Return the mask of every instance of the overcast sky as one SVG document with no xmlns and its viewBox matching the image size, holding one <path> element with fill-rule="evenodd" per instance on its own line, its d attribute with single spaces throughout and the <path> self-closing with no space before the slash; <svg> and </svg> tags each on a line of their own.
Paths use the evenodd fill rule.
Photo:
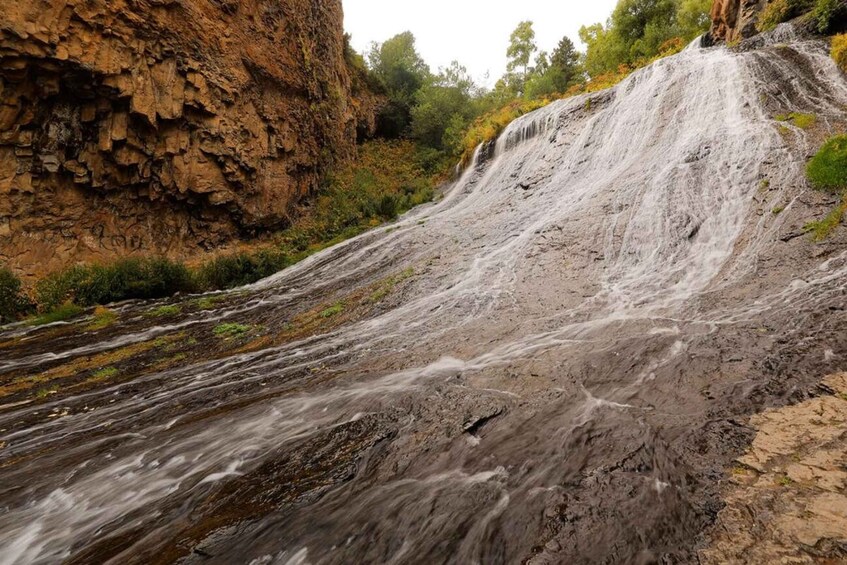
<svg viewBox="0 0 847 565">
<path fill-rule="evenodd" d="M 416 37 L 419 52 L 434 71 L 456 59 L 465 65 L 474 76 L 481 81 L 487 72 L 491 75 L 486 85 L 490 86 L 505 72 L 508 37 L 521 20 L 533 20 L 539 48 L 551 52 L 563 35 L 568 35 L 581 50 L 577 31 L 581 26 L 605 21 L 618 0 L 343 0 L 346 31 L 353 35 L 353 46 L 363 53 L 372 41 L 381 42 L 403 31 L 411 31 Z"/>
</svg>

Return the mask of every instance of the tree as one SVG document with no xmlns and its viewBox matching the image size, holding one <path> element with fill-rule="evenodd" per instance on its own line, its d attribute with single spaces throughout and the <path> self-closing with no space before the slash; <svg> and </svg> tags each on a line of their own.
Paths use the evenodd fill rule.
<svg viewBox="0 0 847 565">
<path fill-rule="evenodd" d="M 452 153 L 458 149 L 457 145 L 461 140 L 461 133 L 475 115 L 474 100 L 478 95 L 478 89 L 465 67 L 454 61 L 448 68 L 444 69 L 417 93 L 416 104 L 412 110 L 412 136 L 423 145 L 441 151 Z"/>
<path fill-rule="evenodd" d="M 403 32 L 381 44 L 373 43 L 368 54 L 368 63 L 371 70 L 386 91 L 389 101 L 378 118 L 378 134 L 390 138 L 400 137 L 406 133 L 411 120 L 411 109 L 415 102 L 415 95 L 430 79 L 430 70 L 416 50 L 416 41 L 412 32 Z"/>
<path fill-rule="evenodd" d="M 532 21 L 522 21 L 512 33 L 510 37 L 510 44 L 506 54 L 509 59 L 507 69 L 511 72 L 522 69 L 522 73 L 521 80 L 523 84 L 526 80 L 528 75 L 530 59 L 537 49 L 535 42 L 535 34 Z"/>
<path fill-rule="evenodd" d="M 550 71 L 553 75 L 552 79 L 554 85 L 558 92 L 564 92 L 572 84 L 579 82 L 580 66 L 580 56 L 570 38 L 563 37 L 552 54 L 550 61 Z"/>
</svg>

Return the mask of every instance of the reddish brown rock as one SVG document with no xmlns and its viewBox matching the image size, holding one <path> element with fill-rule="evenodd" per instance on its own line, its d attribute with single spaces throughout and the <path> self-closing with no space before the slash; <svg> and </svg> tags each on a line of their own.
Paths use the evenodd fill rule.
<svg viewBox="0 0 847 565">
<path fill-rule="evenodd" d="M 0 0 L 0 151 L 0 258 L 26 275 L 57 268 L 78 260 L 106 259 L 135 252 L 187 256 L 260 231 L 284 225 L 294 202 L 315 188 L 327 164 L 353 157 L 357 135 L 372 130 L 376 99 L 357 90 L 345 60 L 341 0 Z"/>
<path fill-rule="evenodd" d="M 736 42 L 756 34 L 756 23 L 759 12 L 765 8 L 769 0 L 714 0 L 711 13 L 712 25 L 709 36 L 715 41 Z"/>
</svg>

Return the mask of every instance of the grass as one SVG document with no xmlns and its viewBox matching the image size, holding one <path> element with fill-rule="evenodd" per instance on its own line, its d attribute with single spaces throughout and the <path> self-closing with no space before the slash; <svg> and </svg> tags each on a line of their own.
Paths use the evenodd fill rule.
<svg viewBox="0 0 847 565">
<path fill-rule="evenodd" d="M 36 326 L 45 325 L 57 322 L 69 320 L 81 314 L 85 309 L 70 302 L 68 302 L 60 306 L 35 318 L 31 323 Z"/>
<path fill-rule="evenodd" d="M 784 487 L 791 486 L 794 482 L 791 478 L 786 475 L 782 475 L 778 480 L 778 484 Z"/>
<path fill-rule="evenodd" d="M 319 316 L 325 319 L 333 317 L 341 313 L 346 309 L 343 303 L 338 303 L 320 312 Z"/>
<path fill-rule="evenodd" d="M 155 309 L 150 312 L 150 315 L 154 317 L 163 317 L 174 316 L 178 315 L 182 312 L 182 308 L 177 305 L 165 305 Z"/>
<path fill-rule="evenodd" d="M 820 242 L 826 239 L 841 223 L 847 211 L 847 191 L 840 202 L 823 220 L 808 223 L 805 227 L 806 231 L 811 232 L 814 241 Z"/>
<path fill-rule="evenodd" d="M 775 117 L 777 121 L 784 122 L 790 122 L 795 126 L 801 129 L 807 129 L 813 126 L 816 122 L 817 118 L 814 114 L 794 113 L 787 114 L 782 114 Z"/>
<path fill-rule="evenodd" d="M 236 323 L 226 323 L 216 326 L 213 330 L 214 335 L 221 338 L 234 338 L 239 337 L 249 332 L 251 328 L 250 326 Z"/>
<path fill-rule="evenodd" d="M 847 135 L 838 135 L 829 139 L 807 165 L 806 173 L 809 180 L 816 189 L 835 192 L 847 188 Z"/>
</svg>

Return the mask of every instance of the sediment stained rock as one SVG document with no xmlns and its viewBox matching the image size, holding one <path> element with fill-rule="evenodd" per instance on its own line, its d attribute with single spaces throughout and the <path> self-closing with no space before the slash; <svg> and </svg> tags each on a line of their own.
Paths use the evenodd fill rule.
<svg viewBox="0 0 847 565">
<path fill-rule="evenodd" d="M 30 275 L 78 260 L 102 259 L 141 251 L 183 256 L 286 223 L 292 204 L 315 188 L 325 165 L 354 155 L 356 137 L 373 129 L 375 98 L 357 90 L 345 60 L 341 0 L 0 0 L 0 10 L 4 15 L 0 30 L 0 258 Z"/>
</svg>

